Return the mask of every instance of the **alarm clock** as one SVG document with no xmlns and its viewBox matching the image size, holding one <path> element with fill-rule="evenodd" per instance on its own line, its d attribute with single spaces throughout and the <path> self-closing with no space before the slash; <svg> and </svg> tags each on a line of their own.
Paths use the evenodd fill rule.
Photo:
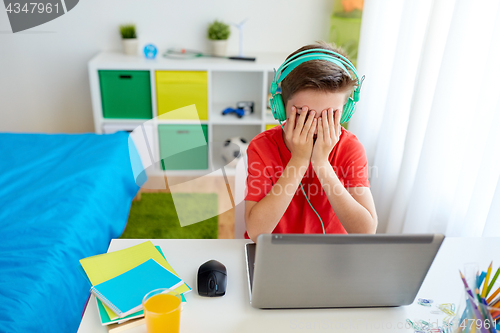
<svg viewBox="0 0 500 333">
<path fill-rule="evenodd" d="M 155 59 L 156 56 L 158 51 L 155 45 L 151 44 L 149 44 L 144 47 L 144 54 L 147 59 Z"/>
</svg>

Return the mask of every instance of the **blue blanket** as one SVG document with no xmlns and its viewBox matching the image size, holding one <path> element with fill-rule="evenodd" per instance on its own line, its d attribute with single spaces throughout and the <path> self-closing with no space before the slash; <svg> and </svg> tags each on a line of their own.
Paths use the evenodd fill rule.
<svg viewBox="0 0 500 333">
<path fill-rule="evenodd" d="M 89 294 L 89 286 L 79 269 L 79 259 L 106 252 L 111 239 L 119 237 L 125 228 L 131 203 L 139 188 L 134 179 L 129 155 L 128 134 L 122 132 L 110 135 L 83 134 L 79 135 L 15 134 L 0 134 L 0 332 L 76 332 Z"/>
</svg>

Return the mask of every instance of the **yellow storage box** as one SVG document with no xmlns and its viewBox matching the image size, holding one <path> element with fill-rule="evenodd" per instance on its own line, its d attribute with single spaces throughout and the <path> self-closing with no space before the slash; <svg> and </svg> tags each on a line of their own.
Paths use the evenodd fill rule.
<svg viewBox="0 0 500 333">
<path fill-rule="evenodd" d="M 279 126 L 279 124 L 266 124 L 266 130 L 268 130 L 277 126 Z"/>
<path fill-rule="evenodd" d="M 190 105 L 195 104 L 198 114 L 200 120 L 208 120 L 208 92 L 207 85 L 208 77 L 206 71 L 156 71 L 157 101 L 159 119 L 163 119 L 161 115 L 165 115 L 168 119 L 191 120 L 197 120 L 188 114 L 184 117 L 179 114 L 173 118 L 164 114 L 169 112 Z"/>
</svg>

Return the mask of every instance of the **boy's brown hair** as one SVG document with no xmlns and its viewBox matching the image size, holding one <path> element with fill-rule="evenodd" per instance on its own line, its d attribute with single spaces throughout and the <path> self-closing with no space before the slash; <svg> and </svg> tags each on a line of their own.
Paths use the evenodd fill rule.
<svg viewBox="0 0 500 333">
<path fill-rule="evenodd" d="M 357 84 L 354 73 L 346 66 L 347 70 L 351 73 L 352 78 L 341 68 L 332 62 L 325 60 L 311 60 L 301 64 L 291 71 L 281 83 L 281 93 L 283 101 L 286 107 L 287 101 L 296 93 L 300 91 L 309 89 L 327 92 L 346 92 L 346 100 Z M 291 54 L 286 58 L 288 59 L 299 52 L 311 49 L 323 49 L 333 51 L 342 55 L 347 58 L 346 52 L 339 47 L 335 47 L 323 41 L 308 45 L 302 47 Z"/>
</svg>

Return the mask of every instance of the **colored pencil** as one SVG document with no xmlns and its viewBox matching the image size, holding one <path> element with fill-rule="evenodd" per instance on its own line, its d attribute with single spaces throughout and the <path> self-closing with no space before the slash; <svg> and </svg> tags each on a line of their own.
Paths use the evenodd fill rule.
<svg viewBox="0 0 500 333">
<path fill-rule="evenodd" d="M 489 305 L 489 306 L 491 310 L 492 317 L 498 317 L 500 314 L 500 304 L 496 304 L 500 302 L 500 297 L 499 297 L 490 304 Z"/>
<path fill-rule="evenodd" d="M 483 303 L 481 302 L 481 298 L 479 293 L 479 289 L 477 288 L 475 288 L 475 295 L 477 299 L 478 304 L 479 304 Z"/>
<path fill-rule="evenodd" d="M 492 311 L 491 316 L 495 318 L 499 316 L 500 315 L 500 311 Z"/>
<path fill-rule="evenodd" d="M 470 333 L 470 326 L 467 325 L 468 320 L 467 315 L 472 315 L 473 310 L 471 304 L 470 300 L 466 297 L 466 307 L 463 312 L 461 318 L 459 322 L 459 327 L 463 329 L 461 331 L 465 333 Z"/>
<path fill-rule="evenodd" d="M 488 308 L 488 304 L 486 302 L 485 298 L 481 298 L 481 301 L 484 306 L 485 320 L 489 320 L 489 324 L 490 328 L 488 329 L 490 332 L 494 332 L 493 329 L 494 321 L 491 314 L 490 313 Z"/>
<path fill-rule="evenodd" d="M 481 319 L 481 330 L 486 330 L 486 332 L 491 332 L 491 330 L 484 327 L 484 323 L 487 319 L 488 321 L 489 314 L 488 309 L 480 305 L 484 303 L 483 302 L 479 292 L 479 288 L 475 288 L 475 293 L 478 301 L 477 305 L 478 309 L 479 314 L 480 312 L 481 317 L 476 318 L 479 319 Z M 492 325 L 492 321 L 491 320 L 490 325 Z"/>
<path fill-rule="evenodd" d="M 491 302 L 495 297 L 497 295 L 500 293 L 500 286 L 487 300 L 488 304 L 492 303 Z"/>
<path fill-rule="evenodd" d="M 475 293 L 478 303 L 478 304 L 482 304 L 481 298 L 480 296 L 479 289 L 477 288 L 475 288 Z"/>
<path fill-rule="evenodd" d="M 472 292 L 469 287 L 465 278 L 461 271 L 459 270 L 460 275 L 465 287 L 466 292 L 470 294 L 470 296 L 473 296 Z"/>
<path fill-rule="evenodd" d="M 497 297 L 497 298 L 493 300 L 493 301 L 489 303 L 491 305 L 489 306 L 495 307 L 500 307 L 500 297 Z M 497 305 L 498 302 L 498 306 Z"/>
<path fill-rule="evenodd" d="M 482 319 L 483 318 L 477 306 L 472 292 L 469 287 L 465 278 L 461 271 L 459 270 L 460 275 L 464 284 L 467 296 L 470 298 L 470 304 L 475 316 L 476 316 L 477 319 Z M 483 331 L 482 327 L 481 329 L 481 333 Z"/>
<path fill-rule="evenodd" d="M 477 288 L 481 288 L 480 287 L 486 275 L 486 272 L 482 272 L 480 273 L 478 272 L 476 276 L 476 280 Z"/>
<path fill-rule="evenodd" d="M 467 313 L 469 311 L 472 316 L 473 311 L 474 313 L 473 307 L 471 303 L 472 303 L 468 298 L 466 295 L 466 307 L 467 307 L 464 311 L 460 320 L 460 325 L 462 325 L 463 321 L 466 320 L 465 323 L 465 329 L 461 331 L 465 333 L 470 333 L 471 327 L 467 325 L 468 321 L 468 319 L 466 319 Z M 469 295 L 467 296 L 472 296 L 472 293 L 464 276 L 460 270 L 459 271 L 460 275 L 464 285 L 466 293 Z"/>
<path fill-rule="evenodd" d="M 486 294 L 488 287 L 490 277 L 492 268 L 492 262 L 491 262 L 488 268 L 486 276 L 484 281 L 483 288 L 481 293 L 481 297 L 483 298 L 486 297 Z"/>
<path fill-rule="evenodd" d="M 492 280 L 489 284 L 486 294 L 486 296 L 489 294 L 497 279 L 500 273 L 500 267 L 499 267 L 496 272 Z"/>
</svg>

